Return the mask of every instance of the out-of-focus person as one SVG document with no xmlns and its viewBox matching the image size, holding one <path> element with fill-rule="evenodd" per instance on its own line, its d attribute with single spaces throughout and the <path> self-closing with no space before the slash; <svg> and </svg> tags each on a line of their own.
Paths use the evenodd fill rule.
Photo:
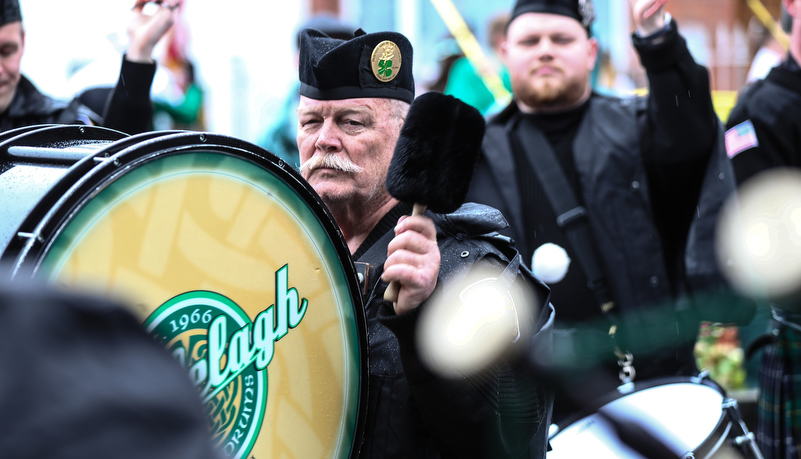
<svg viewBox="0 0 801 459">
<path fill-rule="evenodd" d="M 784 30 L 789 34 L 789 49 L 781 63 L 776 66 L 762 79 L 754 82 L 741 95 L 727 122 L 726 141 L 727 152 L 731 159 L 739 186 L 747 185 L 766 171 L 778 168 L 801 168 L 801 43 L 801 0 L 783 0 L 782 5 L 787 15 L 783 23 Z M 770 334 L 773 342 L 762 349 L 758 382 L 759 394 L 756 431 L 758 444 L 766 458 L 787 458 L 798 457 L 801 439 L 801 310 L 796 305 L 773 302 L 771 306 Z"/>
<path fill-rule="evenodd" d="M 160 458 L 191 459 L 223 459 L 213 446 L 206 416 L 197 391 L 181 367 L 164 348 L 153 340 L 126 306 L 119 302 L 84 293 L 72 292 L 32 282 L 2 280 L 0 287 L 0 395 L 0 456 L 6 458 L 43 457 L 55 459 L 106 457 L 129 459 Z M 9 273 L 0 270 L 4 277 Z"/>
<path fill-rule="evenodd" d="M 195 72 L 195 66 L 191 60 L 186 57 L 177 62 L 173 71 L 177 92 L 173 97 L 167 98 L 153 97 L 154 116 L 154 130 L 169 130 L 173 129 L 201 131 L 205 130 L 204 109 L 204 93 L 203 89 L 196 79 Z"/>
<path fill-rule="evenodd" d="M 89 124 L 100 125 L 132 134 L 149 130 L 152 108 L 150 97 L 150 87 L 155 69 L 151 56 L 154 47 L 175 21 L 175 10 L 179 0 L 160 2 L 154 15 L 143 14 L 144 2 L 136 2 L 128 28 L 130 40 L 128 51 L 123 57 L 118 83 L 105 103 L 101 112 L 90 109 L 77 98 L 69 102 L 56 100 L 41 93 L 29 79 L 20 73 L 20 63 L 24 53 L 26 32 L 23 26 L 21 12 L 18 0 L 1 0 L 0 5 L 0 77 L 0 131 L 38 124 Z"/>
<path fill-rule="evenodd" d="M 463 56 L 456 59 L 449 68 L 447 80 L 443 92 L 444 94 L 451 95 L 477 108 L 481 113 L 486 115 L 498 110 L 500 105 L 482 77 L 482 74 L 467 57 Z M 511 84 L 508 71 L 500 59 L 500 46 L 504 39 L 506 26 L 508 22 L 508 14 L 504 13 L 491 18 L 487 26 L 488 39 L 490 52 L 485 63 L 488 68 L 482 70 L 485 72 L 498 75 L 506 89 L 511 91 Z"/>
<path fill-rule="evenodd" d="M 801 113 L 801 105 L 797 104 L 801 86 L 799 82 L 799 61 L 801 61 L 801 33 L 797 32 L 799 22 L 794 12 L 798 8 L 795 2 L 783 2 L 789 15 L 794 19 L 788 29 L 790 36 L 790 47 L 782 63 L 772 69 L 764 79 L 756 82 L 743 92 L 728 119 L 726 137 L 727 152 L 732 161 L 738 183 L 742 183 L 763 170 L 774 167 L 801 167 L 801 141 L 799 120 Z"/>
<path fill-rule="evenodd" d="M 479 372 L 447 378 L 430 366 L 415 339 L 424 313 L 434 307 L 432 300 L 469 271 L 484 268 L 496 274 L 506 270 L 512 288 L 504 291 L 515 310 L 528 311 L 537 301 L 523 301 L 514 291 L 534 291 L 542 307 L 520 326 L 531 335 L 532 350 L 548 355 L 553 311 L 547 302 L 547 289 L 518 263 L 515 250 L 494 231 L 506 225 L 497 210 L 475 204 L 465 205 L 449 215 L 430 212 L 409 216 L 413 204 L 398 201 L 388 191 L 386 183 L 393 154 L 415 94 L 412 47 L 407 38 L 396 32 L 365 33 L 359 29 L 349 41 L 338 40 L 310 28 L 300 34 L 300 89 L 298 141 L 302 174 L 329 208 L 358 266 L 365 267 L 363 296 L 368 327 L 369 391 L 364 439 L 359 458 L 438 458 L 442 457 L 545 458 L 551 398 L 546 387 L 527 366 L 525 353 L 501 359 Z M 383 299 L 389 281 L 400 284 L 396 303 Z M 465 291 L 442 299 L 447 303 L 458 303 Z M 476 307 L 483 309 L 499 306 L 483 300 Z M 442 134 L 459 138 L 459 125 L 455 132 Z"/>
<path fill-rule="evenodd" d="M 518 0 L 513 9 L 501 55 L 510 71 L 514 100 L 500 113 L 489 120 L 483 150 L 466 200 L 488 204 L 501 210 L 511 224 L 504 233 L 513 238 L 536 275 L 551 287 L 557 322 L 555 352 L 565 351 L 564 361 L 577 366 L 555 399 L 554 418 L 563 418 L 585 407 L 583 403 L 611 392 L 621 383 L 667 376 L 697 374 L 693 350 L 700 323 L 695 303 L 683 300 L 708 289 L 725 288 L 714 257 L 714 224 L 718 210 L 734 185 L 723 146 L 722 129 L 713 109 L 707 70 L 694 61 L 674 19 L 664 11 L 664 2 L 657 0 L 629 0 L 636 29 L 631 38 L 649 78 L 648 96 L 618 99 L 594 93 L 589 82 L 600 48 L 590 31 L 594 13 L 590 0 Z"/>
<path fill-rule="evenodd" d="M 620 97 L 625 97 L 630 96 L 635 93 L 637 89 L 633 80 L 625 73 L 618 70 L 608 50 L 600 50 L 599 53 L 597 73 L 597 80 L 595 84 L 595 90 L 601 94 L 606 95 Z"/>
<path fill-rule="evenodd" d="M 257 143 L 264 148 L 276 155 L 288 164 L 296 168 L 300 167 L 296 137 L 298 126 L 297 109 L 299 98 L 299 84 L 296 80 L 288 90 L 286 96 L 275 117 L 263 132 Z M 300 33 L 303 29 L 310 28 L 321 31 L 332 38 L 346 40 L 353 37 L 353 33 L 356 29 L 330 13 L 322 12 L 313 16 L 301 26 L 295 38 L 295 67 L 297 69 L 300 37 Z"/>
<path fill-rule="evenodd" d="M 760 22 L 756 17 L 752 17 L 748 25 L 749 35 L 753 35 L 752 39 L 753 47 L 756 50 L 749 69 L 746 80 L 746 85 L 766 76 L 772 68 L 779 64 L 786 51 L 778 40 L 773 35 L 771 31 Z"/>
</svg>

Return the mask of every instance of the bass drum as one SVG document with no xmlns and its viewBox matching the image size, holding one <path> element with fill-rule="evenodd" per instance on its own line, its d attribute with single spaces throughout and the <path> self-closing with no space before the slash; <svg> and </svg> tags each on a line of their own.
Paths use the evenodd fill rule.
<svg viewBox="0 0 801 459">
<path fill-rule="evenodd" d="M 295 170 L 259 147 L 231 137 L 195 132 L 159 132 L 130 136 L 109 129 L 81 126 L 42 126 L 3 133 L 0 137 L 0 200 L 4 203 L 0 223 L 0 262 L 10 266 L 14 279 L 37 278 L 66 288 L 88 289 L 121 298 L 131 306 L 149 334 L 164 345 L 188 372 L 206 406 L 212 437 L 227 458 L 262 458 L 355 457 L 360 444 L 366 407 L 367 361 L 366 326 L 355 270 L 346 244 L 330 214 L 314 192 Z"/>
</svg>

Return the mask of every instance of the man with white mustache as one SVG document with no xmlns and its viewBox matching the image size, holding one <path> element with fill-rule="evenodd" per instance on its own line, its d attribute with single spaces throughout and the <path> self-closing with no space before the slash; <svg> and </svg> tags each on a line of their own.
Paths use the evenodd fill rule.
<svg viewBox="0 0 801 459">
<path fill-rule="evenodd" d="M 386 188 L 388 171 L 415 94 L 412 72 L 412 48 L 407 38 L 395 32 L 365 33 L 359 29 L 350 41 L 336 40 L 315 29 L 301 31 L 299 75 L 301 80 L 297 138 L 302 174 L 329 208 L 361 273 L 369 349 L 369 375 L 366 423 L 359 458 L 545 458 L 551 391 L 518 360 L 523 353 L 500 357 L 477 375 L 462 373 L 456 378 L 440 375 L 427 362 L 417 340 L 422 314 L 434 307 L 432 298 L 465 272 L 487 267 L 496 277 L 498 270 L 512 274 L 510 293 L 515 310 L 535 310 L 522 326 L 541 357 L 549 354 L 553 315 L 544 286 L 532 278 L 529 271 L 513 261 L 520 257 L 496 231 L 506 224 L 499 212 L 486 206 L 465 206 L 448 215 L 431 212 L 409 216 L 413 204 L 395 199 Z M 389 281 L 401 285 L 395 303 L 383 298 Z M 504 302 L 485 300 L 478 307 L 487 310 Z M 458 295 L 442 295 L 444 302 L 459 303 Z M 513 292 L 528 291 L 538 300 L 526 301 L 527 296 Z M 505 339 L 510 345 L 515 338 L 510 335 Z M 448 323 L 437 323 L 443 331 Z"/>
</svg>

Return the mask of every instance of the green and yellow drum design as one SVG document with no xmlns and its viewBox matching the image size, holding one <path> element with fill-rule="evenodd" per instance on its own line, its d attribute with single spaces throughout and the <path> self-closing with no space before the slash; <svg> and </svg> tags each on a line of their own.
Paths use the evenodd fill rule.
<svg viewBox="0 0 801 459">
<path fill-rule="evenodd" d="M 313 191 L 295 171 L 259 147 L 228 137 L 197 133 L 157 133 L 91 142 L 106 130 L 52 127 L 26 132 L 0 143 L 0 151 L 13 151 L 14 167 L 53 168 L 53 160 L 66 150 L 80 158 L 80 150 L 89 151 L 53 182 L 28 210 L 0 232 L 7 240 L 2 259 L 15 265 L 14 276 L 35 276 L 69 288 L 91 289 L 126 300 L 152 336 L 165 347 L 187 371 L 208 411 L 211 436 L 228 458 L 345 458 L 356 456 L 361 434 L 366 399 L 366 329 L 355 273 L 346 246 L 332 218 Z M 52 138 L 73 137 L 67 147 L 54 148 Z"/>
</svg>

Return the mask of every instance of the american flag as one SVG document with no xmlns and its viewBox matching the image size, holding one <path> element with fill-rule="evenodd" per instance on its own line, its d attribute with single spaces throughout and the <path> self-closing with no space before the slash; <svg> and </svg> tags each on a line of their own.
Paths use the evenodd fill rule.
<svg viewBox="0 0 801 459">
<path fill-rule="evenodd" d="M 729 129 L 725 134 L 725 145 L 728 157 L 732 158 L 741 152 L 745 150 L 759 145 L 754 127 L 751 121 L 747 120 Z"/>
</svg>

